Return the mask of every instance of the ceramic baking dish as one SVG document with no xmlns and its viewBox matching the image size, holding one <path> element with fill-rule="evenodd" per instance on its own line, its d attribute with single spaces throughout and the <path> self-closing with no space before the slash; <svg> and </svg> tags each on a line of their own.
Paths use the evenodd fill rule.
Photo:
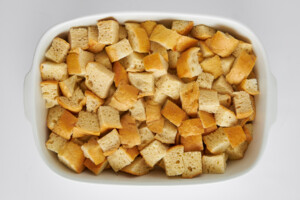
<svg viewBox="0 0 300 200">
<path fill-rule="evenodd" d="M 235 21 L 220 17 L 201 15 L 191 15 L 175 13 L 139 12 L 135 12 L 121 13 L 113 13 L 99 14 L 80 18 L 61 23 L 48 30 L 41 38 L 36 49 L 32 67 L 29 73 L 25 76 L 24 93 L 24 103 L 26 115 L 32 126 L 33 136 L 39 153 L 48 167 L 56 173 L 68 179 L 84 182 L 103 184 L 130 185 L 173 185 L 202 184 L 223 181 L 238 177 L 250 171 L 259 161 L 265 147 L 271 124 L 275 121 L 276 115 L 277 97 L 276 82 L 269 68 L 265 51 L 261 43 L 255 34 L 245 26 Z M 113 17 L 121 23 L 128 21 L 137 21 L 152 20 L 166 22 L 173 19 L 188 20 L 194 21 L 195 24 L 205 24 L 230 33 L 239 38 L 252 43 L 254 51 L 257 56 L 257 60 L 255 68 L 259 83 L 260 93 L 256 98 L 257 114 L 254 123 L 254 138 L 242 160 L 234 161 L 229 162 L 225 174 L 204 174 L 192 179 L 169 178 L 161 171 L 154 171 L 145 176 L 135 177 L 123 174 L 116 174 L 111 171 L 105 171 L 96 177 L 93 174 L 86 171 L 80 174 L 75 173 L 59 162 L 55 154 L 47 150 L 45 146 L 45 141 L 47 140 L 49 132 L 46 126 L 46 117 L 47 111 L 45 108 L 44 101 L 41 94 L 40 85 L 41 80 L 39 68 L 40 63 L 43 61 L 45 52 L 49 47 L 54 37 L 66 33 L 71 27 L 92 25 L 96 24 L 97 20 L 108 17 Z"/>
</svg>

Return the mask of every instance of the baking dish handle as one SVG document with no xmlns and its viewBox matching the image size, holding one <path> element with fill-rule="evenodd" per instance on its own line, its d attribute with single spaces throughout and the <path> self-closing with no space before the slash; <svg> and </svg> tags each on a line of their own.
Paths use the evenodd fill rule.
<svg viewBox="0 0 300 200">
<path fill-rule="evenodd" d="M 270 128 L 272 124 L 276 121 L 277 117 L 277 104 L 278 99 L 277 92 L 278 88 L 277 87 L 277 83 L 276 79 L 272 73 L 270 73 L 270 83 L 269 81 L 270 86 L 268 87 L 269 89 L 269 95 L 270 101 L 267 102 L 271 102 L 267 105 L 269 106 L 268 110 L 270 111 L 269 122 L 269 128 Z"/>
<path fill-rule="evenodd" d="M 34 80 L 32 80 L 32 74 L 30 70 L 26 75 L 25 77 L 24 84 L 23 96 L 24 106 L 24 110 L 26 118 L 31 122 L 32 122 L 32 118 L 33 102 L 33 89 L 32 86 L 34 85 L 30 83 Z"/>
</svg>

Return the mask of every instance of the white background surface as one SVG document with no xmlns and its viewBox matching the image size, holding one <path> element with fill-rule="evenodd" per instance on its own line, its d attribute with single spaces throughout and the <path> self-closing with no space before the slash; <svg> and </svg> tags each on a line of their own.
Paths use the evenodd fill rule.
<svg viewBox="0 0 300 200">
<path fill-rule="evenodd" d="M 299 148 L 300 135 L 299 126 L 300 100 L 299 89 L 300 81 L 299 76 L 300 72 L 299 51 L 300 41 L 299 10 L 300 4 L 295 1 L 220 1 L 209 0 L 201 1 L 182 0 L 178 3 L 174 1 L 138 1 L 126 0 L 114 1 L 110 0 L 100 1 L 64 1 L 60 0 L 38 1 L 6 1 L 0 0 L 0 90 L 1 94 L 0 103 L 0 122 L 1 132 L 0 155 L 1 159 L 0 168 L 0 200 L 15 199 L 107 199 L 158 199 L 162 198 L 183 199 L 261 199 L 300 199 L 299 186 L 300 175 Z M 243 23 L 253 30 L 260 38 L 266 50 L 269 57 L 270 68 L 277 80 L 278 86 L 278 117 L 269 134 L 268 144 L 261 161 L 252 171 L 241 177 L 225 182 L 200 186 L 158 187 L 109 186 L 80 183 L 67 180 L 55 174 L 43 163 L 36 150 L 31 131 L 30 125 L 25 118 L 23 111 L 23 82 L 25 75 L 30 69 L 35 48 L 42 34 L 53 25 L 68 20 L 86 15 L 115 11 L 167 11 L 202 14 L 212 14 L 234 19 Z"/>
</svg>

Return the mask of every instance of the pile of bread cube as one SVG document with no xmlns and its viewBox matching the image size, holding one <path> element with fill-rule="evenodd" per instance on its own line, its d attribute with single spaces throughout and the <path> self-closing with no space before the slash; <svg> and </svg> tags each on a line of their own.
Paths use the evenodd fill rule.
<svg viewBox="0 0 300 200">
<path fill-rule="evenodd" d="M 158 168 L 164 170 L 167 176 L 179 176 L 190 179 L 203 173 L 225 173 L 227 160 L 242 159 L 252 139 L 252 122 L 255 118 L 255 103 L 254 96 L 259 94 L 256 76 L 253 70 L 256 59 L 251 44 L 237 39 L 231 35 L 202 24 L 196 25 L 191 21 L 174 20 L 169 24 L 160 24 L 154 21 L 146 21 L 139 23 L 128 22 L 122 25 L 113 19 L 98 20 L 94 26 L 71 27 L 67 38 L 55 37 L 45 55 L 45 61 L 40 64 L 41 78 L 41 92 L 48 110 L 47 125 L 50 131 L 49 138 L 46 142 L 46 147 L 57 154 L 59 160 L 75 172 L 80 173 L 86 168 L 97 175 L 106 169 L 111 169 L 115 172 L 123 172 L 134 175 L 144 175 Z"/>
</svg>

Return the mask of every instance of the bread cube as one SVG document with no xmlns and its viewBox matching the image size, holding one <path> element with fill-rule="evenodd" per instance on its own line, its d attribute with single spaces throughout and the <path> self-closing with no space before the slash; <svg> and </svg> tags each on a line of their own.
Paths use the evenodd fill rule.
<svg viewBox="0 0 300 200">
<path fill-rule="evenodd" d="M 216 56 L 204 59 L 201 63 L 201 66 L 204 72 L 211 73 L 214 77 L 215 79 L 219 77 L 219 76 L 223 74 L 223 71 L 221 65 L 221 60 L 219 56 L 218 55 L 214 55 Z"/>
<path fill-rule="evenodd" d="M 197 151 L 193 152 L 184 152 L 183 154 L 184 172 L 182 173 L 182 177 L 185 178 L 192 178 L 197 176 L 201 174 L 202 174 L 202 158 L 201 153 L 200 151 Z"/>
<path fill-rule="evenodd" d="M 115 172 L 117 172 L 123 168 L 131 163 L 134 159 L 131 155 L 127 153 L 127 150 L 122 147 L 121 147 L 111 155 L 107 157 L 109 164 Z"/>
<path fill-rule="evenodd" d="M 249 121 L 253 121 L 255 119 L 256 115 L 256 110 L 255 101 L 254 97 L 250 95 L 251 104 L 253 111 L 253 112 L 249 117 Z"/>
<path fill-rule="evenodd" d="M 235 160 L 242 159 L 244 156 L 244 154 L 248 147 L 248 143 L 246 141 L 244 142 L 233 148 L 234 147 L 229 146 L 227 150 L 224 152 L 228 155 L 228 159 L 231 160 Z"/>
<path fill-rule="evenodd" d="M 217 124 L 216 123 L 214 115 L 210 113 L 203 111 L 199 111 L 198 114 L 200 119 L 202 123 L 203 128 L 208 128 L 213 126 Z"/>
<path fill-rule="evenodd" d="M 158 53 L 154 53 L 144 57 L 143 60 L 144 65 L 147 72 L 152 72 L 155 78 L 158 78 L 166 74 L 167 74 L 168 66 L 168 62 L 164 59 L 162 55 Z"/>
<path fill-rule="evenodd" d="M 58 82 L 56 81 L 44 81 L 40 83 L 42 94 L 43 99 L 45 99 L 46 103 L 46 108 L 51 108 L 56 105 L 58 105 L 57 98 L 59 95 L 59 91 Z"/>
<path fill-rule="evenodd" d="M 136 123 L 135 119 L 128 113 L 125 113 L 121 118 L 122 129 L 119 130 L 119 135 L 121 144 L 126 148 L 131 148 L 137 145 L 140 145 L 141 143 L 141 139 Z"/>
<path fill-rule="evenodd" d="M 167 120 L 165 120 L 163 129 L 162 133 L 156 134 L 154 138 L 159 141 L 166 144 L 175 144 L 175 140 L 177 133 L 177 127 L 175 126 Z"/>
<path fill-rule="evenodd" d="M 162 116 L 161 115 L 161 106 L 158 104 L 154 103 L 150 101 L 149 100 L 146 104 L 145 111 L 146 109 L 146 123 L 148 128 L 153 132 L 158 133 L 162 133 L 164 125 L 164 120 Z"/>
<path fill-rule="evenodd" d="M 64 138 L 65 139 L 69 140 L 71 137 L 73 129 L 78 120 L 73 114 L 66 110 L 64 110 L 58 119 L 56 124 L 54 125 L 53 132 L 54 132 L 58 135 Z M 48 116 L 49 118 L 49 113 Z"/>
<path fill-rule="evenodd" d="M 161 109 L 161 114 L 167 119 L 171 122 L 178 127 L 179 127 L 184 120 L 188 118 L 186 113 L 178 106 L 176 104 L 169 100 L 168 99 L 164 106 L 162 110 Z"/>
<path fill-rule="evenodd" d="M 88 49 L 89 51 L 94 53 L 98 53 L 103 50 L 103 49 L 105 46 L 105 44 L 99 43 L 98 40 L 98 35 L 99 35 L 98 31 L 98 27 L 96 26 L 89 26 L 88 29 L 88 44 L 89 48 Z"/>
<path fill-rule="evenodd" d="M 150 41 L 153 41 L 158 43 L 165 47 L 165 48 L 174 50 L 176 46 L 178 40 L 180 36 L 176 31 L 172 30 L 171 30 L 160 24 L 159 24 L 157 25 L 156 25 L 152 32 L 150 36 Z"/>
<path fill-rule="evenodd" d="M 224 133 L 226 134 L 229 140 L 231 147 L 235 148 L 236 147 L 245 141 L 246 141 L 246 136 L 241 126 L 235 126 L 233 127 L 223 128 Z"/>
<path fill-rule="evenodd" d="M 221 105 L 228 108 L 229 106 L 230 108 L 231 102 L 231 96 L 227 94 L 218 94 L 218 96 L 220 104 Z"/>
<path fill-rule="evenodd" d="M 71 49 L 80 48 L 84 50 L 88 49 L 89 48 L 88 41 L 88 31 L 86 27 L 71 27 L 69 31 L 68 40 L 70 44 Z"/>
<path fill-rule="evenodd" d="M 85 79 L 86 77 L 85 83 L 88 88 L 98 96 L 101 98 L 105 98 L 108 96 L 108 92 L 113 82 L 114 77 L 114 73 L 112 72 L 102 65 L 98 63 L 94 62 L 91 62 L 87 64 L 86 69 L 86 74 Z"/>
<path fill-rule="evenodd" d="M 216 113 L 215 112 L 215 116 L 216 124 L 219 126 L 224 127 L 228 127 L 236 125 L 238 121 L 236 116 L 234 112 L 233 112 L 229 109 L 221 105 L 220 105 Z"/>
<path fill-rule="evenodd" d="M 53 62 L 45 61 L 47 62 L 43 62 L 40 67 L 41 75 L 43 81 L 48 80 L 58 81 L 62 81 L 68 78 L 67 64 L 63 63 L 59 63 L 59 64 Z"/>
<path fill-rule="evenodd" d="M 150 144 L 140 151 L 140 153 L 144 159 L 148 166 L 152 167 L 165 156 L 168 148 L 167 146 L 156 140 L 150 143 Z"/>
<path fill-rule="evenodd" d="M 221 65 L 223 72 L 224 75 L 227 75 L 230 71 L 235 59 L 235 57 L 233 56 L 227 56 L 229 57 L 221 58 Z"/>
<path fill-rule="evenodd" d="M 195 82 L 189 82 L 191 83 L 183 84 L 182 85 L 180 91 L 180 97 L 182 104 L 182 108 L 188 115 L 192 116 L 196 116 L 197 114 L 198 108 L 199 106 L 198 101 L 200 93 L 198 84 Z"/>
<path fill-rule="evenodd" d="M 216 155 L 203 155 L 202 160 L 202 169 L 204 174 L 221 174 L 225 173 L 226 166 L 226 162 L 228 157 L 227 154 L 223 153 L 222 154 Z"/>
<path fill-rule="evenodd" d="M 195 39 L 187 36 L 180 36 L 177 42 L 175 50 L 180 52 L 185 51 L 185 50 L 190 48 L 193 47 L 197 46 L 198 42 L 199 41 Z"/>
<path fill-rule="evenodd" d="M 203 136 L 203 140 L 205 144 L 207 149 L 213 154 L 217 154 L 225 152 L 226 149 L 230 146 L 230 142 L 227 135 L 224 131 L 223 128 L 218 128 L 217 130 L 212 133 L 211 133 L 208 135 Z"/>
<path fill-rule="evenodd" d="M 73 95 L 77 81 L 77 77 L 78 76 L 74 75 L 65 80 L 60 82 L 59 83 L 60 88 L 64 96 L 65 96 L 69 98 Z"/>
<path fill-rule="evenodd" d="M 252 53 L 252 44 L 241 41 L 239 41 L 238 45 L 234 51 L 233 50 L 232 55 L 236 56 L 234 57 L 238 57 L 238 56 L 241 52 L 242 51 L 244 50 L 248 52 L 249 54 Z"/>
<path fill-rule="evenodd" d="M 145 107 L 143 99 L 138 99 L 136 102 L 129 110 L 132 117 L 136 119 L 134 120 L 142 121 L 146 121 L 146 116 Z"/>
<path fill-rule="evenodd" d="M 176 69 L 177 67 L 177 63 L 180 56 L 180 52 L 176 51 L 168 51 L 169 67 L 172 69 Z"/>
<path fill-rule="evenodd" d="M 132 175 L 139 176 L 141 176 L 149 173 L 152 168 L 153 167 L 148 166 L 145 161 L 142 157 L 138 157 L 129 165 L 128 165 L 121 170 L 122 171 Z"/>
<path fill-rule="evenodd" d="M 102 51 L 98 53 L 95 56 L 95 62 L 99 63 L 105 66 L 107 69 L 112 70 L 112 65 L 108 56 L 106 52 L 107 51 Z"/>
<path fill-rule="evenodd" d="M 256 60 L 256 56 L 252 54 L 250 54 L 244 50 L 243 50 L 235 60 L 232 67 L 230 71 L 226 76 L 226 80 L 231 84 L 235 84 L 236 85 L 241 83 L 242 81 L 243 80 L 248 77 L 248 76 L 251 72 L 255 64 Z"/>
<path fill-rule="evenodd" d="M 249 145 L 251 141 L 252 141 L 253 135 L 253 124 L 251 123 L 247 123 L 249 124 L 245 124 L 243 127 L 244 132 L 246 136 L 246 140 Z"/>
<path fill-rule="evenodd" d="M 125 26 L 121 25 L 119 25 L 119 40 L 121 40 L 128 37 L 127 30 L 126 31 Z"/>
<path fill-rule="evenodd" d="M 121 63 L 117 61 L 118 62 L 114 62 L 113 67 L 113 69 L 112 69 L 115 74 L 114 79 L 115 86 L 118 87 L 118 85 L 121 83 L 119 82 L 123 82 L 127 84 L 129 83 L 129 81 L 127 73 L 124 67 Z"/>
<path fill-rule="evenodd" d="M 62 114 L 65 110 L 65 109 L 58 105 L 53 107 L 52 106 L 49 110 L 48 108 L 47 121 L 47 127 L 51 130 L 53 130 L 57 122 L 58 121 Z"/>
<path fill-rule="evenodd" d="M 98 140 L 98 143 L 103 152 L 104 155 L 106 156 L 118 149 L 121 143 L 120 144 L 120 139 L 118 131 L 115 129 L 112 130 L 112 131 L 107 134 L 103 137 Z"/>
<path fill-rule="evenodd" d="M 119 60 L 131 54 L 133 51 L 129 42 L 125 37 L 123 40 L 121 40 L 118 42 L 109 46 L 105 47 L 105 50 L 111 62 L 114 62 Z"/>
<path fill-rule="evenodd" d="M 204 111 L 211 113 L 216 113 L 218 108 L 220 104 L 219 105 L 218 93 L 215 91 L 214 90 L 200 89 L 199 102 L 199 110 Z"/>
<path fill-rule="evenodd" d="M 204 129 L 204 134 L 202 135 L 207 135 L 213 132 L 218 129 L 217 125 L 214 125 L 210 127 Z"/>
<path fill-rule="evenodd" d="M 176 20 L 172 21 L 172 30 L 173 30 L 182 35 L 187 35 L 192 29 L 194 24 L 193 21 Z"/>
<path fill-rule="evenodd" d="M 102 104 L 103 106 L 104 100 L 100 98 L 96 95 L 90 91 L 88 90 L 85 91 L 86 101 L 86 109 L 89 113 L 90 112 L 96 113 L 98 109 Z"/>
<path fill-rule="evenodd" d="M 201 122 L 200 118 L 195 118 L 191 119 L 188 119 L 182 122 L 178 129 L 180 136 L 185 137 L 186 137 L 194 135 L 199 135 L 203 133 L 204 133 L 204 129 Z"/>
<path fill-rule="evenodd" d="M 85 159 L 84 164 L 85 167 L 87 168 L 96 175 L 100 174 L 103 170 L 107 168 L 108 164 L 108 161 L 106 159 L 101 163 L 97 165 L 96 165 L 89 159 Z"/>
<path fill-rule="evenodd" d="M 71 75 L 81 75 L 81 76 L 86 74 L 86 66 L 89 62 L 93 62 L 94 60 L 94 54 L 87 51 L 85 51 L 80 48 L 75 48 L 70 51 L 67 57 L 68 73 Z"/>
<path fill-rule="evenodd" d="M 217 31 L 213 28 L 202 24 L 198 25 L 197 25 L 192 28 L 191 35 L 196 38 L 201 40 L 205 40 L 212 37 L 216 32 Z"/>
<path fill-rule="evenodd" d="M 70 48 L 70 44 L 63 39 L 57 37 L 55 38 L 54 38 L 50 47 L 45 54 L 45 56 L 47 59 L 52 61 L 58 63 L 64 62 L 68 52 Z"/>
<path fill-rule="evenodd" d="M 233 95 L 234 95 L 233 99 L 236 115 L 238 119 L 241 119 L 249 117 L 254 111 L 252 105 L 251 101 L 250 96 L 249 94 L 243 91 L 239 91 L 241 92 L 234 92 Z"/>
<path fill-rule="evenodd" d="M 198 43 L 200 47 L 202 54 L 203 57 L 206 58 L 211 57 L 215 55 L 213 51 L 209 48 L 205 42 L 201 41 L 198 42 L 200 43 Z"/>
<path fill-rule="evenodd" d="M 168 57 L 168 53 L 167 49 L 158 43 L 154 42 L 151 41 L 150 44 L 150 50 L 154 55 L 154 53 L 158 53 L 163 56 L 163 57 L 168 63 L 169 59 Z"/>
<path fill-rule="evenodd" d="M 101 163 L 105 160 L 105 156 L 104 156 L 102 151 L 97 141 L 97 138 L 93 137 L 89 140 L 89 141 L 81 146 L 81 148 L 83 152 L 85 157 L 89 159 L 96 165 L 100 164 Z"/>
<path fill-rule="evenodd" d="M 143 59 L 145 56 L 144 54 L 133 52 L 126 57 L 120 60 L 120 64 L 121 64 L 125 67 L 126 71 L 133 72 L 141 72 L 145 70 L 144 63 L 143 64 Z"/>
<path fill-rule="evenodd" d="M 144 148 L 154 140 L 154 135 L 151 131 L 147 126 L 143 126 L 145 127 L 139 128 L 139 132 L 141 140 L 141 144 L 139 146 L 138 144 L 138 149 L 141 150 Z"/>
<path fill-rule="evenodd" d="M 202 69 L 198 61 L 198 56 L 197 54 L 200 49 L 197 47 L 193 47 L 183 52 L 180 56 L 177 63 L 177 74 L 179 78 L 192 78 L 199 75 L 202 71 Z"/>
<path fill-rule="evenodd" d="M 233 91 L 233 90 L 232 86 L 228 83 L 223 75 L 222 75 L 215 81 L 214 82 L 212 86 L 212 89 L 217 91 L 218 93 L 223 94 L 227 94 L 232 95 Z"/>
<path fill-rule="evenodd" d="M 166 154 L 163 159 L 167 176 L 176 176 L 181 175 L 184 171 L 185 170 L 184 166 L 183 157 L 184 149 L 183 145 L 177 145 L 168 149 Z"/>
<path fill-rule="evenodd" d="M 84 167 L 83 163 L 84 163 L 85 158 L 82 150 L 81 149 L 80 145 L 76 144 L 72 142 L 68 142 L 59 150 L 58 155 L 58 159 L 68 167 L 77 173 L 81 173 L 83 171 Z"/>
<path fill-rule="evenodd" d="M 118 128 L 118 129 L 122 128 L 122 126 L 120 122 L 120 116 L 118 111 L 112 107 L 110 106 L 100 106 L 98 110 L 98 116 L 100 127 L 100 132 L 102 133 L 109 129 L 111 129 Z"/>
<path fill-rule="evenodd" d="M 79 131 L 87 135 L 92 135 L 99 136 L 100 134 L 100 128 L 97 114 L 85 111 L 80 111 L 78 115 L 78 120 L 75 127 Z"/>
<path fill-rule="evenodd" d="M 202 72 L 202 74 L 201 72 L 197 78 L 197 82 L 200 88 L 207 89 L 211 89 L 212 87 L 213 82 L 214 80 L 214 76 L 212 74 L 204 72 Z"/>
<path fill-rule="evenodd" d="M 185 152 L 196 151 L 202 151 L 204 149 L 203 144 L 202 138 L 202 134 L 197 134 L 199 135 L 193 135 L 185 137 L 180 137 L 180 141 L 183 146 L 184 146 L 184 150 Z"/>
<path fill-rule="evenodd" d="M 129 72 L 128 75 L 129 80 L 131 84 L 135 87 L 140 90 L 139 95 L 137 96 L 141 97 L 148 96 L 152 96 L 154 93 L 154 77 L 152 73 L 142 72 L 144 73 L 137 73 Z"/>
<path fill-rule="evenodd" d="M 58 153 L 60 149 L 64 146 L 65 143 L 67 143 L 67 140 L 52 132 L 50 133 L 52 134 L 50 134 L 48 139 L 46 143 L 46 147 L 47 149 L 56 153 Z"/>
<path fill-rule="evenodd" d="M 69 98 L 68 98 L 64 96 L 59 96 L 57 99 L 58 104 L 64 108 L 69 110 L 73 112 L 80 112 L 85 104 L 86 103 L 86 99 L 84 95 L 79 87 L 77 87 L 74 92 L 72 96 Z"/>
<path fill-rule="evenodd" d="M 165 74 L 167 75 L 162 76 L 155 84 L 158 90 L 162 93 L 176 100 L 177 99 L 180 97 L 180 90 L 182 83 L 180 79 L 174 75 L 169 74 Z"/>
<path fill-rule="evenodd" d="M 258 95 L 259 93 L 259 92 L 257 84 L 257 79 L 244 79 L 239 86 L 241 89 L 245 91 L 251 95 Z"/>
<path fill-rule="evenodd" d="M 119 25 L 117 21 L 113 20 L 102 20 L 97 23 L 98 31 L 98 41 L 99 43 L 109 45 L 117 43 L 119 39 Z"/>
<path fill-rule="evenodd" d="M 150 36 L 154 28 L 157 24 L 155 21 L 144 21 L 146 22 L 142 22 L 141 25 L 146 31 L 148 35 L 149 36 Z"/>
<path fill-rule="evenodd" d="M 132 47 L 133 51 L 141 53 L 148 53 L 150 49 L 150 43 L 147 32 L 146 31 L 140 24 L 136 23 L 125 23 L 125 27 L 128 33 L 128 39 Z"/>
</svg>

